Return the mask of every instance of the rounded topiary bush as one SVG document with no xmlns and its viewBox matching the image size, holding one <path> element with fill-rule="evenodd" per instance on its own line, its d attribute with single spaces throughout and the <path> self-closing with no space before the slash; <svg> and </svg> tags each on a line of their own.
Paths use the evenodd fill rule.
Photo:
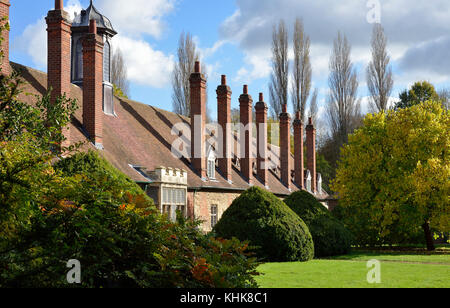
<svg viewBox="0 0 450 308">
<path fill-rule="evenodd" d="M 285 201 L 285 202 L 306 224 L 308 226 L 313 238 L 316 257 L 323 257 L 344 254 L 346 254 L 350 251 L 352 242 L 352 235 L 344 226 L 341 222 L 334 217 L 313 195 L 305 191 L 298 191 L 290 195 Z"/>
<path fill-rule="evenodd" d="M 256 253 L 257 257 L 265 261 L 279 262 L 288 261 L 307 261 L 313 258 L 314 247 L 311 235 L 306 225 L 286 204 L 271 193 L 257 187 L 252 187 L 235 200 L 229 208 L 224 213 L 221 219 L 215 227 L 214 231 L 218 237 L 229 239 L 234 237 L 242 241 L 249 241 L 252 246 L 256 247 Z"/>
</svg>

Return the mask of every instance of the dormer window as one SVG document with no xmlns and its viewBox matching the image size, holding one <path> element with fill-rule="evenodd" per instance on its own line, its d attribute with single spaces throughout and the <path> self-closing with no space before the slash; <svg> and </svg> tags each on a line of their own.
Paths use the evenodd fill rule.
<svg viewBox="0 0 450 308">
<path fill-rule="evenodd" d="M 308 169 L 306 179 L 306 188 L 308 192 L 312 193 L 312 179 L 310 171 Z"/>
<path fill-rule="evenodd" d="M 322 194 L 323 190 L 322 189 L 322 177 L 320 173 L 318 175 L 317 186 L 317 190 L 318 194 Z"/>
<path fill-rule="evenodd" d="M 213 147 L 210 147 L 209 153 L 207 157 L 208 157 L 207 162 L 207 175 L 209 179 L 215 179 L 216 159 L 216 155 L 214 150 Z"/>
</svg>

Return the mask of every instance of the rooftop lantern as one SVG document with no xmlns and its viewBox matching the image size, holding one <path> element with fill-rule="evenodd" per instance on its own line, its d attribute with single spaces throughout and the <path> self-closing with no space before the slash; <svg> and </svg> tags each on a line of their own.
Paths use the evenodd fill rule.
<svg viewBox="0 0 450 308">
<path fill-rule="evenodd" d="M 92 0 L 91 0 L 88 8 L 82 10 L 79 14 L 75 13 L 75 17 L 72 26 L 72 44 L 71 67 L 71 82 L 81 87 L 83 86 L 83 47 L 82 43 L 83 39 L 89 32 L 89 25 L 91 20 L 95 20 L 97 27 L 97 34 L 103 38 L 104 47 L 103 48 L 103 111 L 107 114 L 114 115 L 113 100 L 113 86 L 111 82 L 111 65 L 112 61 L 111 52 L 111 40 L 117 33 L 114 29 L 109 19 L 100 13 L 95 7 Z"/>
</svg>

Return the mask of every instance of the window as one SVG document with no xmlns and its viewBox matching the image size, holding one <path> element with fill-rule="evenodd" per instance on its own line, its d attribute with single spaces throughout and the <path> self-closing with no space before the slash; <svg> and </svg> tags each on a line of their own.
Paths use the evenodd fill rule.
<svg viewBox="0 0 450 308">
<path fill-rule="evenodd" d="M 76 44 L 75 61 L 75 80 L 82 80 L 83 78 L 83 49 L 81 39 L 79 39 Z"/>
<path fill-rule="evenodd" d="M 213 229 L 217 223 L 218 221 L 218 206 L 216 205 L 212 205 L 211 208 L 211 229 Z"/>
<path fill-rule="evenodd" d="M 311 193 L 312 191 L 311 192 L 312 187 L 311 183 L 312 179 L 310 171 L 308 169 L 307 173 L 306 182 L 306 187 L 307 191 Z"/>
<path fill-rule="evenodd" d="M 110 46 L 109 42 L 106 42 L 104 46 L 103 57 L 103 80 L 109 83 L 111 82 L 110 73 Z"/>
<path fill-rule="evenodd" d="M 208 165 L 207 174 L 210 179 L 215 179 L 215 161 L 213 160 L 208 160 Z"/>
<path fill-rule="evenodd" d="M 106 114 L 114 116 L 114 111 L 113 92 L 113 88 L 112 86 L 108 84 L 104 84 L 103 87 L 103 112 Z"/>
<path fill-rule="evenodd" d="M 186 189 L 175 188 L 163 187 L 162 190 L 162 204 L 161 209 L 163 214 L 167 214 L 172 221 L 176 221 L 176 211 L 180 211 L 184 216 L 186 212 Z"/>
<path fill-rule="evenodd" d="M 215 179 L 216 156 L 214 150 L 212 146 L 211 146 L 208 153 L 207 158 L 208 156 L 207 163 L 207 174 L 208 178 L 213 179 Z"/>
</svg>

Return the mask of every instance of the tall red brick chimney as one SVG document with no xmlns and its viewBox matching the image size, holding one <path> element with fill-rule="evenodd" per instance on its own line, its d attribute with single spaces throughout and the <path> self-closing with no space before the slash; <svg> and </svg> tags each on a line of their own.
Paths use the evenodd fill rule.
<svg viewBox="0 0 450 308">
<path fill-rule="evenodd" d="M 241 172 L 242 174 L 249 184 L 252 184 L 253 180 L 253 172 L 252 163 L 253 163 L 251 147 L 253 135 L 252 134 L 252 107 L 253 101 L 252 97 L 248 93 L 248 86 L 244 84 L 243 94 L 239 97 L 240 107 L 240 120 L 242 125 L 245 130 L 245 134 L 241 133 L 240 140 L 241 138 L 241 145 L 243 141 L 245 144 L 244 154 L 241 148 L 241 155 L 245 157 L 240 158 Z"/>
<path fill-rule="evenodd" d="M 289 114 L 287 111 L 287 106 L 285 103 L 283 106 L 282 112 L 280 115 L 280 152 L 281 174 L 281 179 L 284 185 L 289 189 L 291 189 L 291 163 L 290 158 L 291 154 L 290 145 L 291 144 L 290 139 L 290 123 L 291 119 Z"/>
<path fill-rule="evenodd" d="M 1 45 L 1 49 L 3 52 L 3 58 L 1 64 L 1 74 L 6 75 L 12 74 L 11 73 L 11 68 L 9 60 L 9 32 L 8 30 L 4 30 L 1 35 L 3 39 L 3 41 Z M 6 18 L 6 22 L 9 22 L 9 10 L 10 4 L 9 0 L 0 0 L 0 19 Z M 0 26 L 4 26 L 5 22 L 0 21 Z"/>
<path fill-rule="evenodd" d="M 232 146 L 231 123 L 231 98 L 232 92 L 226 81 L 226 76 L 222 74 L 221 83 L 217 88 L 218 110 L 218 122 L 223 131 L 222 156 L 218 160 L 219 169 L 226 180 L 230 182 L 232 181 L 231 144 Z"/>
<path fill-rule="evenodd" d="M 294 162 L 295 178 L 295 182 L 300 189 L 304 189 L 304 149 L 303 140 L 304 130 L 300 112 L 299 111 L 296 113 L 296 117 L 293 123 L 294 129 Z"/>
<path fill-rule="evenodd" d="M 63 8 L 63 0 L 55 0 L 55 9 L 48 12 L 46 19 L 47 24 L 48 46 L 47 75 L 47 83 L 48 89 L 52 88 L 51 96 L 50 97 L 52 102 L 55 102 L 58 97 L 65 95 L 68 99 L 71 94 L 71 78 L 70 74 L 71 70 L 71 24 L 69 15 Z M 62 132 L 67 140 L 64 142 L 63 146 L 68 145 L 69 139 L 69 131 L 67 126 L 66 128 L 62 128 Z"/>
<path fill-rule="evenodd" d="M 102 149 L 103 123 L 103 40 L 101 36 L 97 34 L 97 26 L 95 20 L 90 20 L 89 31 L 83 40 L 83 125 L 89 137 L 97 148 Z"/>
<path fill-rule="evenodd" d="M 307 167 L 311 174 L 311 189 L 314 194 L 317 190 L 317 184 L 316 161 L 316 150 L 315 145 L 316 131 L 312 122 L 312 118 L 309 118 L 309 123 L 307 127 L 306 126 L 307 138 Z"/>
<path fill-rule="evenodd" d="M 266 187 L 268 187 L 268 169 L 266 165 L 267 155 L 267 131 L 268 127 L 267 122 L 267 114 L 268 108 L 264 100 L 263 93 L 260 93 L 259 98 L 259 102 L 257 102 L 255 106 L 256 112 L 257 141 L 257 173 L 259 178 Z"/>
<path fill-rule="evenodd" d="M 206 123 L 206 80 L 201 72 L 200 62 L 196 61 L 195 66 L 194 73 L 191 74 L 190 79 L 190 100 L 191 134 L 191 160 L 194 170 L 200 175 L 202 179 L 206 179 L 207 175 L 206 163 L 205 138 L 204 131 Z"/>
</svg>

